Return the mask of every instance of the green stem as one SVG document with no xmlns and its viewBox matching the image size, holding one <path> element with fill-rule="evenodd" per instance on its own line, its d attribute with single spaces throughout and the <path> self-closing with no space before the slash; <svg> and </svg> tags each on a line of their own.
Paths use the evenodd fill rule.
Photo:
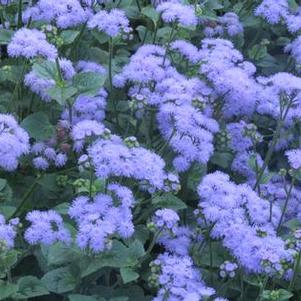
<svg viewBox="0 0 301 301">
<path fill-rule="evenodd" d="M 89 189 L 89 193 L 90 199 L 92 196 L 92 191 L 93 177 L 93 170 L 94 169 L 90 168 L 90 178 Z M 91 163 L 90 164 L 91 166 Z"/>
<path fill-rule="evenodd" d="M 162 65 L 164 66 L 167 56 L 167 55 L 169 51 L 170 45 L 173 39 L 174 32 L 176 27 L 176 22 L 174 22 L 172 26 L 172 27 L 169 38 L 167 44 L 165 54 L 163 59 L 163 63 Z"/>
<path fill-rule="evenodd" d="M 57 57 L 55 61 L 58 74 L 60 84 L 62 84 L 64 82 L 60 66 L 59 60 Z"/>
<path fill-rule="evenodd" d="M 290 289 L 292 289 L 294 286 L 299 270 L 299 268 L 301 261 L 301 252 L 299 252 L 297 259 L 297 260 L 294 267 L 293 276 L 290 283 L 289 288 Z"/>
<path fill-rule="evenodd" d="M 156 24 L 155 26 L 155 30 L 153 38 L 153 44 L 155 44 L 157 36 L 158 29 Z"/>
<path fill-rule="evenodd" d="M 76 59 L 76 50 L 78 49 L 78 45 L 82 37 L 87 26 L 87 22 L 85 22 L 82 26 L 79 34 L 74 41 L 72 45 L 71 54 L 71 58 L 72 56 L 75 61 Z"/>
<path fill-rule="evenodd" d="M 264 281 L 261 283 L 259 293 L 256 299 L 256 301 L 261 301 L 262 299 L 262 295 L 268 282 L 268 277 L 265 277 Z"/>
<path fill-rule="evenodd" d="M 22 26 L 22 18 L 23 4 L 23 0 L 19 0 L 18 5 L 18 19 L 17 24 L 18 28 L 21 28 Z"/>
<path fill-rule="evenodd" d="M 281 130 L 283 126 L 283 124 L 286 118 L 290 108 L 292 104 L 291 100 L 290 102 L 287 106 L 284 112 L 284 114 L 282 114 L 282 108 L 281 111 L 280 116 L 277 122 L 276 130 L 275 130 L 272 141 L 265 158 L 264 163 L 257 176 L 257 179 L 253 189 L 256 190 L 258 186 L 259 186 L 263 175 L 269 163 L 273 153 L 276 145 L 280 136 Z"/>
<path fill-rule="evenodd" d="M 287 209 L 288 204 L 291 194 L 292 190 L 294 186 L 295 179 L 293 178 L 288 191 L 287 192 L 287 193 L 284 205 L 282 212 L 277 228 L 277 232 L 278 234 L 282 225 L 283 220 Z"/>
<path fill-rule="evenodd" d="M 141 11 L 141 7 L 139 1 L 140 0 L 136 0 L 136 3 L 139 11 Z"/>
<path fill-rule="evenodd" d="M 72 104 L 68 98 L 66 101 L 67 102 L 68 110 L 69 120 L 70 126 L 72 126 L 73 120 L 73 109 Z"/>
<path fill-rule="evenodd" d="M 111 37 L 109 40 L 109 81 L 110 87 L 110 91 L 111 93 L 113 89 L 112 72 L 112 67 L 113 53 L 114 47 L 113 43 L 113 39 Z"/>
<path fill-rule="evenodd" d="M 13 214 L 10 218 L 10 219 L 18 216 L 19 213 L 23 211 L 22 210 L 26 203 L 28 199 L 34 191 L 38 184 L 38 182 L 41 177 L 42 176 L 38 176 L 36 179 L 29 188 L 26 192 L 22 198 L 22 199 L 19 205 Z"/>
<path fill-rule="evenodd" d="M 3 9 L 4 8 L 0 7 L 0 17 L 1 23 L 4 29 L 6 29 L 5 21 L 4 12 L 3 14 Z"/>
</svg>

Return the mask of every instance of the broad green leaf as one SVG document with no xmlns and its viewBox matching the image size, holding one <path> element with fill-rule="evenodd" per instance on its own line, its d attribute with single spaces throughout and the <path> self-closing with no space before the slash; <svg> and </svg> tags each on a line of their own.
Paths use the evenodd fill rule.
<svg viewBox="0 0 301 301">
<path fill-rule="evenodd" d="M 8 218 L 11 216 L 12 216 L 16 209 L 17 208 L 13 206 L 9 206 L 1 205 L 0 208 L 0 213 L 4 215 L 7 219 Z"/>
<path fill-rule="evenodd" d="M 127 267 L 125 267 L 120 269 L 121 276 L 124 284 L 131 282 L 139 278 L 139 274 L 133 270 L 134 269 Z"/>
<path fill-rule="evenodd" d="M 6 29 L 0 29 L 0 45 L 7 45 L 10 41 L 13 35 L 14 35 L 14 31 Z"/>
<path fill-rule="evenodd" d="M 213 156 L 212 156 L 210 160 L 212 163 L 217 165 L 225 169 L 231 166 L 231 164 L 233 160 L 233 154 L 226 152 L 215 152 Z"/>
<path fill-rule="evenodd" d="M 194 164 L 192 168 L 189 170 L 188 175 L 187 184 L 189 189 L 193 190 L 191 191 L 196 191 L 196 189 L 200 182 L 203 176 L 206 175 L 207 170 L 207 166 L 206 165 Z"/>
<path fill-rule="evenodd" d="M 130 244 L 127 248 L 124 244 L 120 242 L 115 240 L 112 245 L 111 251 L 104 252 L 96 257 L 91 258 L 87 257 L 82 259 L 80 263 L 81 265 L 81 277 L 85 277 L 94 273 L 98 271 L 104 267 L 113 267 L 117 268 L 128 267 L 134 267 L 138 262 L 139 258 L 143 256 L 145 253 L 143 245 L 140 241 L 136 240 Z"/>
<path fill-rule="evenodd" d="M 104 44 L 108 42 L 109 40 L 109 36 L 103 32 L 99 32 L 98 30 L 94 30 L 90 32 L 92 33 L 92 35 L 96 38 L 99 43 L 100 44 Z"/>
<path fill-rule="evenodd" d="M 7 271 L 13 267 L 16 263 L 18 258 L 18 254 L 20 254 L 15 250 L 9 250 L 7 253 L 2 255 L 0 259 L 0 270 L 4 270 Z"/>
<path fill-rule="evenodd" d="M 156 24 L 160 19 L 160 15 L 153 6 L 147 6 L 142 9 L 141 13 L 150 19 Z"/>
<path fill-rule="evenodd" d="M 152 199 L 152 203 L 157 207 L 164 208 L 168 208 L 176 210 L 184 209 L 187 208 L 186 204 L 180 199 L 171 193 L 167 193 L 161 196 L 157 196 Z"/>
<path fill-rule="evenodd" d="M 265 290 L 262 295 L 263 300 L 270 301 L 270 300 L 281 301 L 286 301 L 290 299 L 290 298 L 294 296 L 291 292 L 283 289 L 279 289 L 275 290 L 272 291 L 270 290 Z"/>
<path fill-rule="evenodd" d="M 58 73 L 56 64 L 52 61 L 46 61 L 45 59 L 45 61 L 34 63 L 32 69 L 38 77 L 42 78 L 43 79 L 52 80 L 50 79 L 57 81 L 58 79 Z"/>
<path fill-rule="evenodd" d="M 42 282 L 42 281 L 35 277 L 31 276 L 27 276 L 20 278 L 18 281 L 18 291 L 14 297 L 14 298 L 21 299 L 26 299 L 34 297 L 41 296 L 49 294 L 49 292 L 45 285 Z"/>
<path fill-rule="evenodd" d="M 75 30 L 65 30 L 61 32 L 60 37 L 62 38 L 64 45 L 68 45 L 73 43 L 78 36 L 80 32 Z"/>
<path fill-rule="evenodd" d="M 106 78 L 106 76 L 99 74 L 91 72 L 83 72 L 85 73 L 80 73 L 74 76 L 73 79 L 73 86 L 82 94 L 92 95 L 96 95 L 100 88 L 104 85 Z"/>
<path fill-rule="evenodd" d="M 76 294 L 72 294 L 74 295 L 69 295 L 68 297 L 69 301 L 103 301 L 101 300 L 105 301 L 106 300 L 102 298 L 102 300 L 98 298 L 91 296 L 82 295 Z"/>
<path fill-rule="evenodd" d="M 55 244 L 48 246 L 43 246 L 41 247 L 43 255 L 45 256 L 47 263 L 49 266 L 54 265 L 61 265 L 65 263 L 71 262 L 76 259 L 76 258 L 79 254 L 70 246 L 66 246 L 65 244 L 61 243 L 55 243 Z"/>
<path fill-rule="evenodd" d="M 26 117 L 21 123 L 21 127 L 22 127 L 29 133 L 30 137 L 31 137 L 37 140 L 45 140 L 49 139 L 54 136 L 55 130 L 54 126 L 50 124 L 47 114 L 43 112 L 36 112 Z"/>
<path fill-rule="evenodd" d="M 0 300 L 6 300 L 17 292 L 18 288 L 19 287 L 15 284 L 7 283 L 3 281 L 0 281 Z"/>
<path fill-rule="evenodd" d="M 219 0 L 211 0 L 206 2 L 206 7 L 211 10 L 215 10 L 222 9 L 223 7 L 223 5 L 221 1 Z"/>
<path fill-rule="evenodd" d="M 73 290 L 75 287 L 77 283 L 76 279 L 68 267 L 63 267 L 51 271 L 44 275 L 42 279 L 42 281 L 45 285 L 49 291 L 59 294 L 68 292 Z"/>
<path fill-rule="evenodd" d="M 0 191 L 2 191 L 5 187 L 7 184 L 7 183 L 6 179 L 1 179 L 0 177 Z"/>
<path fill-rule="evenodd" d="M 77 89 L 71 86 L 72 87 L 63 87 L 55 86 L 47 90 L 47 92 L 52 99 L 56 101 L 61 105 L 65 105 L 67 100 L 73 96 L 77 93 Z"/>
<path fill-rule="evenodd" d="M 23 64 L 19 64 L 21 65 L 6 65 L 0 68 L 0 81 L 2 82 L 9 81 L 15 83 L 17 83 L 22 80 L 22 71 L 24 67 Z"/>
</svg>

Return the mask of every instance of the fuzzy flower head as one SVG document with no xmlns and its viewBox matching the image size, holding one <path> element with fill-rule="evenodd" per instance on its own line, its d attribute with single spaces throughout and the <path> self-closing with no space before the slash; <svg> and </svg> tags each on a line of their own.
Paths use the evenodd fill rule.
<svg viewBox="0 0 301 301">
<path fill-rule="evenodd" d="M 229 12 L 218 18 L 217 19 L 216 23 L 209 23 L 210 26 L 207 26 L 204 29 L 204 34 L 208 37 L 215 37 L 219 36 L 221 37 L 227 35 L 230 37 L 232 37 L 243 33 L 243 26 L 241 22 L 240 24 L 239 18 L 236 14 L 232 12 Z M 204 22 L 206 26 L 207 24 L 208 23 Z"/>
<path fill-rule="evenodd" d="M 48 23 L 52 22 L 56 23 L 57 27 L 62 28 L 67 28 L 76 26 L 81 24 L 87 21 L 88 16 L 87 11 L 85 11 L 78 0 L 62 0 L 58 1 L 54 0 L 39 0 L 35 6 L 30 7 L 24 11 L 23 16 L 23 22 L 27 23 L 30 19 L 36 21 L 44 21 Z"/>
<path fill-rule="evenodd" d="M 92 29 L 96 28 L 97 30 L 105 32 L 108 36 L 112 37 L 116 37 L 121 34 L 126 37 L 126 36 L 130 36 L 132 29 L 129 25 L 129 21 L 123 11 L 119 9 L 113 9 L 109 12 L 108 12 L 104 10 L 99 11 L 97 14 L 90 18 L 90 19 L 88 23 L 88 27 Z"/>
<path fill-rule="evenodd" d="M 74 125 L 71 131 L 71 136 L 74 142 L 74 148 L 78 151 L 80 151 L 83 147 L 86 140 L 92 142 L 94 137 L 99 137 L 104 133 L 105 127 L 100 123 L 94 120 L 83 120 Z"/>
<path fill-rule="evenodd" d="M 202 47 L 199 52 L 202 62 L 200 69 L 200 74 L 206 77 L 209 82 L 211 82 L 215 92 L 222 98 L 224 102 L 223 109 L 225 117 L 240 116 L 242 115 L 249 116 L 254 112 L 255 108 L 258 91 L 260 87 L 256 82 L 253 76 L 256 70 L 255 66 L 253 64 L 243 60 L 243 56 L 239 51 L 235 49 L 233 44 L 229 41 L 224 39 L 204 39 L 202 42 Z M 242 103 L 241 99 L 245 99 Z"/>
<path fill-rule="evenodd" d="M 61 116 L 62 121 L 64 122 L 66 127 L 74 126 L 81 121 L 87 120 L 101 122 L 105 117 L 105 111 L 107 100 L 108 93 L 102 88 L 95 96 L 84 95 L 80 95 L 76 98 L 72 108 L 72 125 L 70 125 L 69 111 L 67 107 L 63 112 Z"/>
<path fill-rule="evenodd" d="M 19 219 L 17 218 L 10 220 L 7 224 L 4 216 L 0 214 L 0 253 L 3 249 L 8 249 L 13 248 L 14 244 L 14 240 L 17 234 L 17 227 L 19 223 Z"/>
<path fill-rule="evenodd" d="M 166 229 L 171 230 L 176 226 L 180 219 L 178 215 L 174 210 L 170 209 L 162 209 L 156 211 L 154 216 L 153 218 L 153 222 L 157 228 L 161 230 Z"/>
<path fill-rule="evenodd" d="M 201 211 L 207 222 L 215 223 L 211 233 L 212 237 L 222 239 L 223 245 L 227 248 L 243 267 L 250 271 L 257 273 L 262 272 L 271 275 L 283 273 L 286 265 L 282 265 L 283 262 L 292 262 L 292 256 L 290 250 L 286 249 L 284 241 L 276 235 L 275 227 L 278 223 L 280 218 L 280 208 L 275 205 L 272 214 L 270 214 L 270 206 L 267 200 L 259 198 L 250 186 L 244 184 L 238 185 L 230 181 L 229 176 L 220 172 L 215 172 L 204 177 L 202 182 L 198 188 L 198 193 L 201 199 L 200 204 Z M 202 223 L 201 216 L 198 223 Z"/>
<path fill-rule="evenodd" d="M 22 129 L 12 115 L 0 114 L 0 167 L 7 171 L 11 171 L 15 170 L 18 166 L 18 162 L 21 156 L 29 153 L 29 137 L 25 130 Z"/>
<path fill-rule="evenodd" d="M 288 1 L 286 0 L 278 0 L 276 1 L 272 0 L 263 0 L 260 5 L 256 8 L 255 13 L 256 16 L 260 16 L 266 19 L 267 22 L 271 24 L 275 24 L 280 22 L 283 17 L 287 14 L 288 8 Z"/>
<path fill-rule="evenodd" d="M 164 2 L 160 4 L 156 7 L 156 9 L 161 15 L 162 20 L 167 23 L 176 23 L 184 27 L 188 27 L 197 25 L 197 19 L 193 6 L 185 5 L 172 1 L 167 1 L 169 2 Z"/>
<path fill-rule="evenodd" d="M 132 220 L 132 214 L 131 209 L 135 202 L 132 192 L 127 188 L 118 184 L 110 184 L 108 187 L 108 192 L 112 195 L 106 194 L 97 194 L 91 201 L 88 197 L 82 196 L 77 197 L 73 202 L 69 210 L 70 217 L 75 220 L 78 226 L 78 231 L 76 241 L 78 245 L 81 249 L 90 249 L 95 253 L 103 251 L 110 248 L 111 244 L 111 239 L 113 235 L 118 235 L 123 238 L 128 238 L 132 236 L 134 232 L 134 226 Z"/>
<path fill-rule="evenodd" d="M 296 149 L 292 150 L 286 151 L 286 155 L 288 159 L 291 168 L 297 170 L 301 168 L 301 150 L 299 149 Z"/>
<path fill-rule="evenodd" d="M 60 168 L 64 166 L 67 162 L 68 158 L 66 154 L 64 152 L 58 151 L 54 148 L 42 142 L 38 142 L 34 144 L 33 144 L 31 148 L 31 153 L 34 157 L 32 161 L 34 167 L 39 170 L 46 170 L 52 165 L 53 165 L 58 168 Z"/>
<path fill-rule="evenodd" d="M 200 273 L 194 265 L 192 259 L 188 256 L 182 256 L 166 253 L 157 256 L 159 257 L 150 264 L 152 271 L 153 271 L 149 279 L 150 284 L 160 288 L 157 296 L 154 300 L 160 301 L 164 299 L 167 293 L 170 300 L 196 301 L 205 299 L 215 294 L 214 289 L 206 287 L 201 277 Z"/>
<path fill-rule="evenodd" d="M 13 57 L 17 57 L 22 56 L 26 58 L 31 59 L 38 56 L 41 56 L 48 59 L 55 59 L 57 56 L 57 50 L 54 46 L 47 42 L 46 35 L 42 32 L 36 29 L 21 28 L 15 33 L 11 41 L 8 45 L 8 49 L 7 49 L 9 56 Z"/>
<path fill-rule="evenodd" d="M 129 147 L 120 137 L 112 135 L 109 139 L 100 139 L 90 146 L 88 150 L 88 154 L 95 168 L 97 177 L 102 178 L 107 178 L 111 176 L 131 178 L 139 181 L 141 188 L 153 191 L 154 190 L 159 189 L 160 190 L 164 188 L 164 182 L 166 178 L 165 163 L 161 157 L 150 151 L 142 147 Z"/>
<path fill-rule="evenodd" d="M 298 36 L 297 38 L 287 45 L 286 44 L 285 51 L 285 52 L 290 53 L 293 58 L 294 58 L 297 63 L 297 64 L 301 65 L 301 36 Z"/>
<path fill-rule="evenodd" d="M 26 230 L 24 235 L 25 239 L 28 243 L 32 245 L 40 243 L 47 245 L 50 245 L 58 241 L 68 244 L 71 242 L 71 236 L 69 231 L 65 228 L 62 217 L 59 214 L 52 210 L 46 211 L 39 211 L 35 210 L 28 213 L 25 219 L 31 223 L 31 224 Z"/>
<path fill-rule="evenodd" d="M 238 268 L 238 265 L 235 263 L 229 261 L 225 261 L 224 263 L 220 265 L 220 271 L 219 273 L 222 278 L 231 277 L 229 278 L 234 278 L 235 276 L 235 272 Z"/>
</svg>

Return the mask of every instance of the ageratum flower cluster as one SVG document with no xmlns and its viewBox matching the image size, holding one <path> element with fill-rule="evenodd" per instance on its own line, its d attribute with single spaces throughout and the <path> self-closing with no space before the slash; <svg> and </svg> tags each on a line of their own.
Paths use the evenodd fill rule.
<svg viewBox="0 0 301 301">
<path fill-rule="evenodd" d="M 197 216 L 201 213 L 199 221 L 201 224 L 205 221 L 213 224 L 212 237 L 216 239 L 222 239 L 224 246 L 229 249 L 239 262 L 243 266 L 249 271 L 258 273 L 264 271 L 269 274 L 276 273 L 282 274 L 289 271 L 284 270 L 283 263 L 291 262 L 293 253 L 291 250 L 287 250 L 284 241 L 276 235 L 275 228 L 279 221 L 280 215 L 280 210 L 278 206 L 274 206 L 271 212 L 268 201 L 259 198 L 253 190 L 246 184 L 237 185 L 229 180 L 229 176 L 221 172 L 206 175 L 198 188 L 198 193 L 201 199 L 199 205 L 200 209 L 196 211 Z"/>
<path fill-rule="evenodd" d="M 48 294 L 49 299 L 187 301 L 282 300 L 282 295 L 296 299 L 300 296 L 301 228 L 301 122 L 301 67 L 301 5 L 297 1 L 279 0 L 246 1 L 142 0 L 137 1 L 93 0 L 66 0 L 8 1 L 0 0 L 0 42 L 1 46 L 0 91 L 0 299 L 41 298 Z M 32 267 L 28 276 L 27 265 Z"/>
</svg>

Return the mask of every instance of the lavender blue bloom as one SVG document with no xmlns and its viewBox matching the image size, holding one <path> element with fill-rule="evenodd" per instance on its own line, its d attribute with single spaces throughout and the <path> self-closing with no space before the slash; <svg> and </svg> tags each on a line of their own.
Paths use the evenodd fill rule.
<svg viewBox="0 0 301 301">
<path fill-rule="evenodd" d="M 47 42 L 46 35 L 42 32 L 36 29 L 22 28 L 16 31 L 11 41 L 8 45 L 7 51 L 9 56 L 13 57 L 17 57 L 22 56 L 28 59 L 31 59 L 35 57 L 40 56 L 44 57 L 48 59 L 54 59 L 58 56 L 57 50 L 54 46 Z"/>
<path fill-rule="evenodd" d="M 17 169 L 19 163 L 19 159 L 24 155 L 29 154 L 29 136 L 25 130 L 20 127 L 15 119 L 12 115 L 6 114 L 0 114 L 0 167 L 7 171 L 13 171 Z"/>
<path fill-rule="evenodd" d="M 277 236 L 274 227 L 278 225 L 280 214 L 280 208 L 274 204 L 272 212 L 270 212 L 269 202 L 258 197 L 256 193 L 246 184 L 237 185 L 230 181 L 229 176 L 220 172 L 206 175 L 198 188 L 198 193 L 201 199 L 199 206 L 207 222 L 215 223 L 211 233 L 212 237 L 221 239 L 224 246 L 230 250 L 233 255 L 246 270 L 257 273 L 263 272 L 269 274 L 280 274 L 283 276 L 286 271 L 282 265 L 283 261 L 289 264 L 292 262 L 292 254 L 291 250 L 286 249 L 285 243 L 281 238 Z M 200 217 L 199 222 L 202 222 Z"/>
<path fill-rule="evenodd" d="M 28 213 L 25 219 L 31 223 L 31 224 L 25 231 L 24 237 L 27 242 L 32 245 L 42 243 L 40 244 L 50 245 L 58 241 L 68 244 L 71 242 L 71 235 L 69 231 L 65 228 L 62 217 L 59 214 L 52 210 L 46 211 L 39 211 L 35 210 Z"/>
<path fill-rule="evenodd" d="M 23 12 L 23 22 L 27 23 L 30 19 L 36 21 L 44 21 L 50 23 L 55 22 L 58 28 L 67 28 L 76 26 L 82 24 L 87 21 L 89 15 L 88 11 L 85 11 L 78 0 L 62 0 L 58 1 L 54 0 L 39 0 L 36 5 L 28 8 Z"/>
<path fill-rule="evenodd" d="M 88 26 L 88 27 L 92 29 L 96 28 L 97 30 L 105 32 L 108 36 L 112 37 L 116 37 L 121 34 L 122 35 L 127 35 L 131 33 L 132 29 L 129 25 L 129 21 L 126 16 L 124 11 L 119 9 L 113 9 L 109 12 L 102 10 L 100 11 L 89 19 Z"/>
<path fill-rule="evenodd" d="M 75 199 L 69 209 L 69 214 L 76 222 L 78 226 L 78 231 L 76 241 L 78 245 L 81 249 L 89 248 L 95 253 L 103 251 L 110 248 L 110 242 L 112 235 L 117 234 L 123 238 L 130 238 L 134 232 L 134 226 L 132 220 L 132 216 L 131 209 L 135 202 L 132 192 L 126 187 L 116 184 L 109 184 L 108 191 L 113 195 L 97 194 L 91 202 L 88 197 L 80 196 Z"/>
<path fill-rule="evenodd" d="M 6 248 L 10 249 L 14 247 L 14 241 L 16 237 L 17 233 L 17 228 L 19 223 L 19 219 L 17 218 L 11 219 L 7 224 L 4 216 L 0 214 L 0 242 L 2 245 L 3 243 Z"/>
<path fill-rule="evenodd" d="M 197 20 L 193 6 L 187 5 L 183 5 L 183 4 L 172 1 L 167 1 L 169 2 L 164 2 L 160 4 L 156 7 L 156 10 L 161 13 L 161 17 L 164 22 L 169 23 L 177 23 L 182 26 L 185 27 L 194 26 L 197 24 Z"/>
</svg>

